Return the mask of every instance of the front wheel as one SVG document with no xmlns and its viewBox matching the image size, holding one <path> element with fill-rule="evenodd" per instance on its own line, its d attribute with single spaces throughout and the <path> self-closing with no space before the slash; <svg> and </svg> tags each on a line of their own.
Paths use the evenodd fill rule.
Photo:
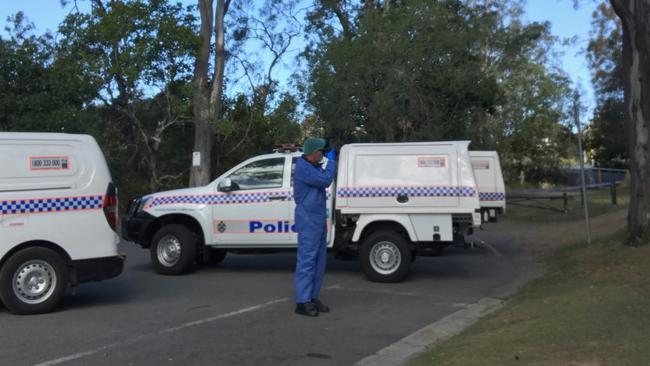
<svg viewBox="0 0 650 366">
<path fill-rule="evenodd" d="M 16 314 L 35 314 L 48 312 L 52 310 L 60 303 L 64 296 L 69 282 L 69 271 L 63 258 L 57 253 L 49 249 L 41 247 L 32 247 L 18 251 L 7 260 L 0 272 L 0 298 L 8 310 Z"/>
<path fill-rule="evenodd" d="M 197 242 L 195 234 L 185 226 L 172 224 L 163 227 L 156 232 L 152 239 L 150 250 L 151 261 L 156 271 L 161 274 L 170 275 L 177 275 L 186 272 L 191 266 L 196 258 Z"/>
<path fill-rule="evenodd" d="M 389 231 L 379 231 L 372 234 L 365 239 L 361 247 L 360 257 L 362 269 L 369 280 L 377 282 L 401 282 L 408 274 L 410 265 L 412 261 L 412 253 L 405 238 L 401 235 L 395 232 Z"/>
</svg>

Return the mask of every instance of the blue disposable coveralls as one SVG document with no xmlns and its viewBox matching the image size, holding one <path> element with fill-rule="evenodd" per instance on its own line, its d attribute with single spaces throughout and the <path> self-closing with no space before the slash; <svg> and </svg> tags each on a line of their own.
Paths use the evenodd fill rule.
<svg viewBox="0 0 650 366">
<path fill-rule="evenodd" d="M 308 161 L 303 156 L 297 160 L 294 176 L 293 190 L 296 205 L 295 212 L 295 221 L 298 238 L 297 261 L 295 279 L 296 303 L 306 303 L 319 298 L 320 289 L 322 285 L 325 271 L 327 254 L 326 188 L 332 183 L 336 172 L 336 164 L 335 160 L 329 160 L 325 169 Z"/>
</svg>

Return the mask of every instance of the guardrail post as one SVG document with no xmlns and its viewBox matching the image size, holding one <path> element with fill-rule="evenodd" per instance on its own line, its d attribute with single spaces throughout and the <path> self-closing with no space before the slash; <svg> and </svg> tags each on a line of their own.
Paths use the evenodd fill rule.
<svg viewBox="0 0 650 366">
<path fill-rule="evenodd" d="M 611 201 L 613 207 L 616 207 L 617 205 L 617 196 L 616 187 L 616 183 L 613 178 L 611 181 L 610 189 Z"/>
</svg>

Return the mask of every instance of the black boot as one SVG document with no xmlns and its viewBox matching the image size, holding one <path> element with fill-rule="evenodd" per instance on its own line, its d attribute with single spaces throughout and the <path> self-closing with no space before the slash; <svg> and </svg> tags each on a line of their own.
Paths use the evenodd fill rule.
<svg viewBox="0 0 650 366">
<path fill-rule="evenodd" d="M 312 302 L 316 307 L 319 313 L 320 312 L 326 313 L 330 312 L 330 308 L 319 300 L 317 299 L 312 299 Z"/>
<path fill-rule="evenodd" d="M 296 306 L 295 313 L 301 315 L 309 316 L 310 317 L 314 317 L 318 316 L 319 312 L 318 308 L 317 308 L 316 304 L 315 304 L 311 302 L 307 303 L 302 303 L 296 304 Z"/>
</svg>

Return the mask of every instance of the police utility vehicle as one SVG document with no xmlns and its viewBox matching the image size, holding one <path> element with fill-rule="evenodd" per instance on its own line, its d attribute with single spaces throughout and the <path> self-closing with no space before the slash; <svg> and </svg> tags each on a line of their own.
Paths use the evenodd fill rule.
<svg viewBox="0 0 650 366">
<path fill-rule="evenodd" d="M 337 178 L 328 191 L 328 246 L 332 252 L 358 254 L 364 272 L 371 281 L 398 282 L 405 278 L 416 256 L 439 252 L 441 248 L 455 241 L 460 241 L 481 223 L 481 208 L 468 148 L 469 141 L 449 142 L 350 144 L 342 147 L 339 154 Z M 292 194 L 292 178 L 296 160 L 302 155 L 297 149 L 287 149 L 271 154 L 254 157 L 236 166 L 206 186 L 151 194 L 131 200 L 122 227 L 124 237 L 150 249 L 151 260 L 157 272 L 164 274 L 179 274 L 187 270 L 194 262 L 219 263 L 229 250 L 239 252 L 296 248 L 297 242 L 294 221 L 294 202 Z"/>
<path fill-rule="evenodd" d="M 115 233 L 117 221 L 117 191 L 112 182 L 108 167 L 100 148 L 92 137 L 84 135 L 41 133 L 0 133 L 0 232 L 0 299 L 11 312 L 23 314 L 48 312 L 59 303 L 68 288 L 82 282 L 112 278 L 120 274 L 123 267 L 123 257 L 118 254 L 117 245 L 120 237 Z"/>
<path fill-rule="evenodd" d="M 505 186 L 498 154 L 496 151 L 470 151 L 470 156 L 475 177 L 478 188 L 483 222 L 496 222 L 499 214 L 505 214 L 506 210 L 506 197 Z"/>
</svg>

